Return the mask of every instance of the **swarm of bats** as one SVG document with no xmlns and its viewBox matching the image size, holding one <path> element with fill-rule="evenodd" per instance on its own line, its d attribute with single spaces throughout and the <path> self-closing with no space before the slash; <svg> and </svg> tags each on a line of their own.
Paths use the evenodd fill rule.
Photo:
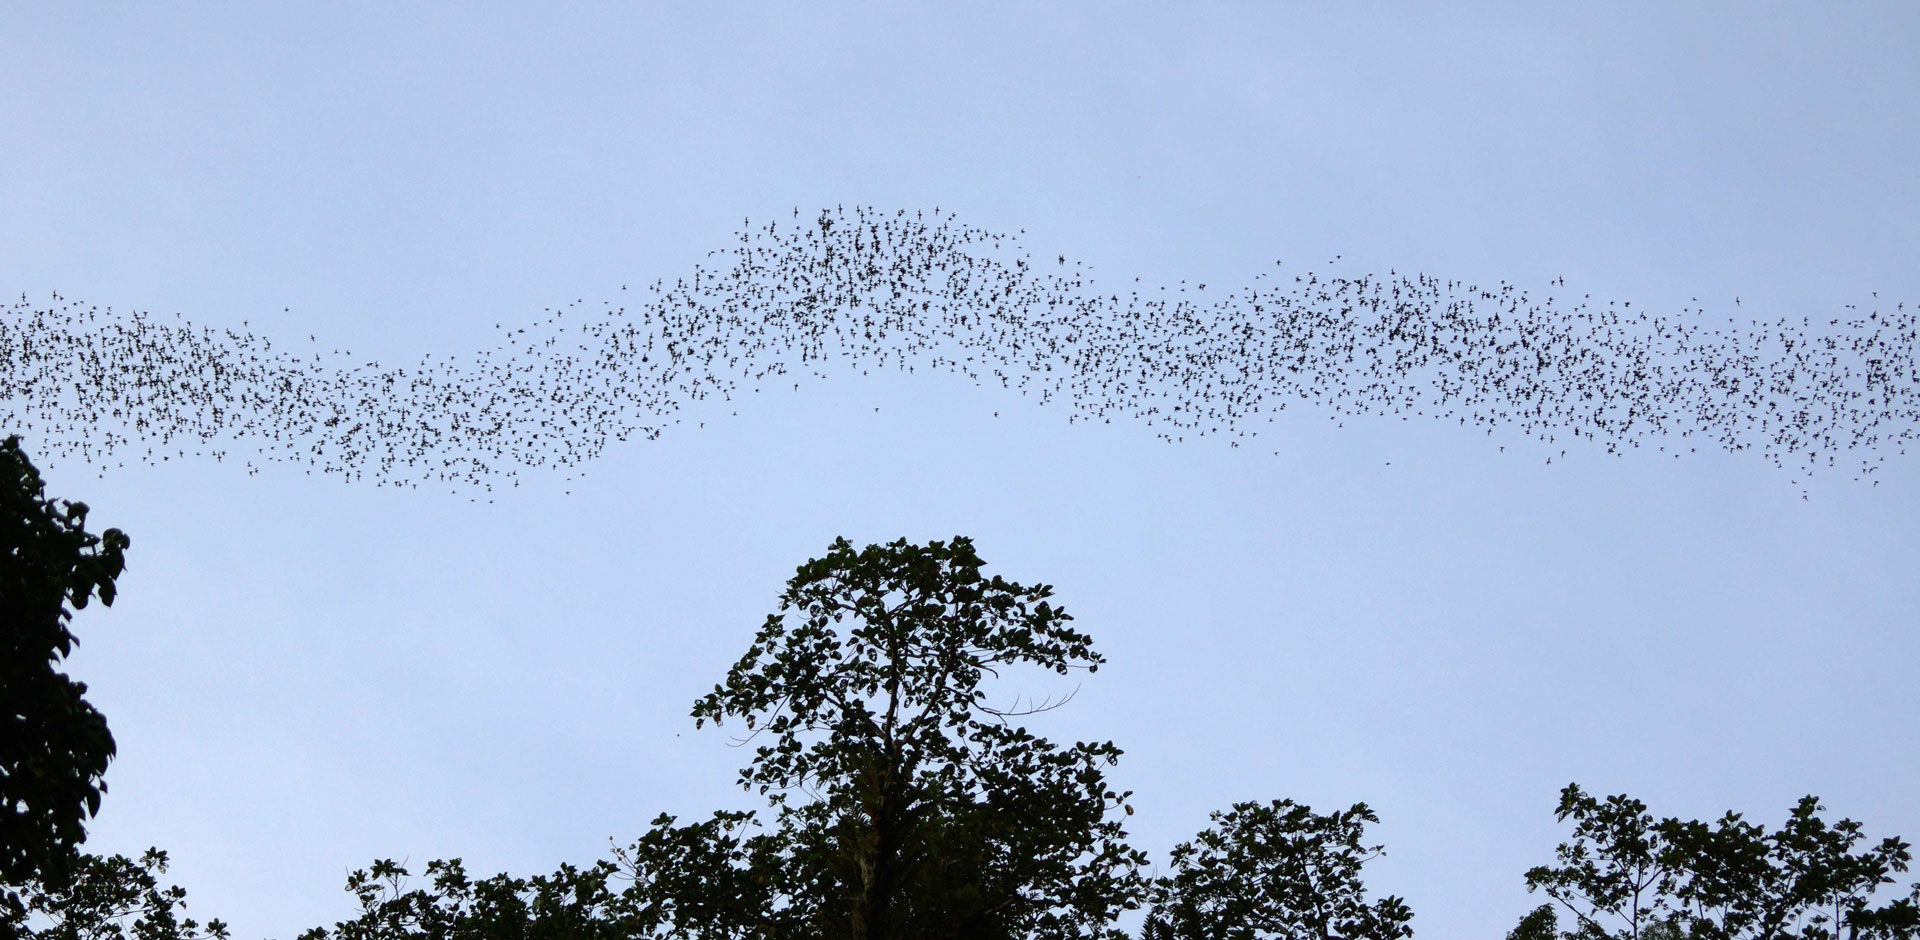
<svg viewBox="0 0 1920 940">
<path fill-rule="evenodd" d="M 201 456 L 283 461 L 380 485 L 493 487 L 535 467 L 579 468 L 616 441 L 657 438 L 687 403 L 791 385 L 834 369 L 948 370 L 1065 408 L 1068 421 L 1136 421 L 1172 443 L 1215 434 L 1240 447 L 1286 406 L 1306 404 L 1332 417 L 1392 413 L 1490 434 L 1505 425 L 1558 446 L 1691 453 L 1702 447 L 1758 452 L 1777 465 L 1802 470 L 1845 465 L 1863 479 L 1916 436 L 1916 316 L 1901 305 L 1822 320 L 1716 321 L 1695 307 L 1664 315 L 1566 292 L 1561 281 L 1533 293 L 1506 283 L 1488 287 L 1419 274 L 1349 277 L 1277 265 L 1242 287 L 1105 285 L 1063 256 L 1034 258 L 1019 238 L 965 225 L 949 213 L 840 208 L 743 228 L 736 241 L 688 274 L 595 304 L 577 300 L 466 358 L 431 355 L 394 369 L 313 348 L 301 353 L 251 333 L 93 306 L 56 295 L 46 304 L 22 299 L 0 314 L 0 430 L 28 435 L 37 451 L 98 466 Z"/>
</svg>

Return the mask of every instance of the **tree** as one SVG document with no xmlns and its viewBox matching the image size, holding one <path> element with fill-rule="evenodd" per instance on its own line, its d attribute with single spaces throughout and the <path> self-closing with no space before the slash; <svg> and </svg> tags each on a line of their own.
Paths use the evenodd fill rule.
<svg viewBox="0 0 1920 940">
<path fill-rule="evenodd" d="M 592 940 L 675 937 L 690 940 L 1121 938 L 1115 918 L 1151 899 L 1150 940 L 1293 938 L 1395 940 L 1410 935 L 1411 913 L 1398 897 L 1366 901 L 1358 870 L 1382 848 L 1363 844 L 1365 824 L 1379 821 L 1364 803 L 1324 816 L 1289 801 L 1238 804 L 1174 855 L 1174 875 L 1149 884 L 1140 872 L 1146 857 L 1126 845 L 1121 820 L 1133 810 L 1104 778 L 1121 753 L 1111 742 L 1056 746 L 1015 722 L 1064 702 L 1002 708 L 988 701 L 986 683 L 1016 668 L 1095 672 L 1103 660 L 1051 600 L 1052 588 L 986 577 L 970 539 L 854 547 L 843 538 L 800 567 L 744 654 L 692 711 L 696 725 L 736 723 L 756 747 L 738 782 L 770 803 L 770 818 L 731 810 L 688 825 L 662 814 L 639 839 L 586 869 L 564 866 L 551 877 L 470 879 L 458 859 L 428 864 L 429 886 L 408 889 L 406 868 L 386 859 L 349 877 L 361 910 L 355 919 L 308 932 L 301 940 Z"/>
<path fill-rule="evenodd" d="M 1411 936 L 1411 912 L 1400 898 L 1390 896 L 1368 904 L 1359 874 L 1363 863 L 1383 853 L 1381 846 L 1363 844 L 1364 826 L 1379 820 L 1363 802 L 1343 812 L 1321 815 L 1288 799 L 1266 803 L 1244 802 L 1211 816 L 1214 825 L 1172 850 L 1172 875 L 1157 880 L 1144 932 L 1144 940 L 1390 940 Z"/>
<path fill-rule="evenodd" d="M 1786 824 L 1771 832 L 1730 812 L 1714 823 L 1668 820 L 1663 823 L 1676 864 L 1688 875 L 1675 893 L 1688 909 L 1685 918 L 1692 936 L 1710 940 L 1741 938 L 1826 938 L 1840 936 L 1920 937 L 1913 901 L 1920 896 L 1920 885 L 1915 886 L 1915 896 L 1875 908 L 1870 901 L 1882 885 L 1893 884 L 1892 873 L 1908 871 L 1911 860 L 1910 846 L 1893 836 L 1855 851 L 1865 837 L 1861 824 L 1845 818 L 1831 825 L 1817 815 L 1825 809 L 1814 796 L 1805 796 L 1790 810 Z"/>
<path fill-rule="evenodd" d="M 96 536 L 84 530 L 88 509 L 85 503 L 47 499 L 37 470 L 22 452 L 16 435 L 0 443 L 0 638 L 0 718 L 7 725 L 0 737 L 0 882 L 17 886 L 38 877 L 63 876 L 85 834 L 84 818 L 97 812 L 105 786 L 102 777 L 116 748 L 104 717 L 83 698 L 87 688 L 54 668 L 78 642 L 67 627 L 73 610 L 84 609 L 93 595 L 111 606 L 130 540 L 116 528 Z"/>
<path fill-rule="evenodd" d="M 92 596 L 111 606 L 130 540 L 117 528 L 93 536 L 84 529 L 89 508 L 82 502 L 46 499 L 40 474 L 21 449 L 17 435 L 0 442 L 0 674 L 0 850 L 0 936 L 61 940 L 116 940 L 129 934 L 142 940 L 192 940 L 227 936 L 218 919 L 201 926 L 176 914 L 186 894 L 179 886 L 160 889 L 156 876 L 167 869 L 167 854 L 151 848 L 138 861 L 121 855 L 102 857 L 79 852 L 86 817 L 97 814 L 106 786 L 102 778 L 116 748 L 105 719 L 84 697 L 87 687 L 55 669 L 78 642 L 68 627 L 73 611 L 86 608 Z"/>
<path fill-rule="evenodd" d="M 1575 917 L 1575 929 L 1559 936 L 1578 940 L 1685 937 L 1691 940 L 1829 940 L 1833 938 L 1920 938 L 1920 884 L 1910 896 L 1876 906 L 1871 901 L 1881 886 L 1893 883 L 1892 874 L 1909 870 L 1910 846 L 1892 837 L 1858 851 L 1863 827 L 1848 819 L 1830 825 L 1817 815 L 1824 810 L 1815 796 L 1804 797 L 1790 812 L 1787 824 L 1771 832 L 1731 811 L 1713 823 L 1667 818 L 1656 822 L 1643 803 L 1621 794 L 1597 800 L 1572 783 L 1563 790 L 1555 818 L 1574 821 L 1574 839 L 1557 847 L 1558 866 L 1538 866 L 1526 874 L 1529 891 L 1541 890 Z M 1512 934 L 1518 940 L 1552 938 L 1558 927 L 1551 906 L 1532 912 Z"/>
<path fill-rule="evenodd" d="M 773 798 L 778 830 L 790 836 L 800 865 L 793 883 L 832 887 L 831 895 L 795 897 L 819 933 L 872 940 L 888 937 L 1075 937 L 1111 935 L 1110 920 L 1139 903 L 1144 856 L 1126 846 L 1118 813 L 1127 795 L 1108 788 L 1103 773 L 1122 753 L 1111 742 L 1057 747 L 1008 721 L 1048 706 L 1010 712 L 990 705 L 981 681 L 1023 663 L 1057 673 L 1098 669 L 1090 638 L 1068 627 L 1071 617 L 1048 601 L 1052 588 L 986 577 L 970 539 L 917 546 L 902 540 L 859 550 L 837 539 L 826 556 L 802 565 L 747 652 L 693 712 L 697 724 L 737 719 L 756 734 L 771 736 L 740 775 L 742 786 Z"/>
<path fill-rule="evenodd" d="M 1574 840 L 1557 846 L 1558 867 L 1538 866 L 1525 873 L 1528 891 L 1541 891 L 1573 914 L 1579 927 L 1568 937 L 1641 937 L 1674 917 L 1675 891 L 1683 873 L 1672 867 L 1676 858 L 1669 850 L 1661 827 L 1642 802 L 1621 794 L 1597 800 L 1572 783 L 1562 791 L 1555 819 L 1574 822 Z"/>
<path fill-rule="evenodd" d="M 970 540 L 916 545 L 901 541 L 857 550 L 843 538 L 799 569 L 744 655 L 692 711 L 697 725 L 737 722 L 758 745 L 739 783 L 770 801 L 771 819 L 730 811 L 688 826 L 662 815 L 641 839 L 588 870 L 564 869 L 551 878 L 468 880 L 457 860 L 429 865 L 432 888 L 404 890 L 405 869 L 386 861 L 352 877 L 362 914 L 331 931 L 338 939 L 496 937 L 860 938 L 1118 938 L 1111 921 L 1144 897 L 1143 855 L 1127 846 L 1120 820 L 1128 794 L 1111 790 L 1103 775 L 1122 753 L 1110 742 L 1059 747 L 1013 722 L 1059 703 L 1017 709 L 992 706 L 982 683 L 1016 667 L 1093 672 L 1102 661 L 1063 610 L 1050 604 L 1051 588 L 986 577 Z"/>
</svg>

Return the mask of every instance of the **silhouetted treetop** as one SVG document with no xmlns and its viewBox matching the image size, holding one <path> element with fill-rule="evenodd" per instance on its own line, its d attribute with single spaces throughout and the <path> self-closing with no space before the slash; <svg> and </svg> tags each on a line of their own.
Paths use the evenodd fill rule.
<svg viewBox="0 0 1920 940">
<path fill-rule="evenodd" d="M 73 610 L 85 608 L 93 595 L 111 606 L 129 538 L 116 528 L 95 536 L 84 529 L 89 508 L 84 503 L 46 498 L 39 473 L 21 449 L 17 435 L 0 442 L 0 721 L 6 726 L 0 730 L 0 882 L 17 885 L 37 877 L 61 875 L 85 834 L 83 819 L 96 812 L 106 788 L 102 777 L 116 749 L 104 717 L 85 700 L 86 686 L 55 670 L 77 642 L 68 625 Z"/>
</svg>

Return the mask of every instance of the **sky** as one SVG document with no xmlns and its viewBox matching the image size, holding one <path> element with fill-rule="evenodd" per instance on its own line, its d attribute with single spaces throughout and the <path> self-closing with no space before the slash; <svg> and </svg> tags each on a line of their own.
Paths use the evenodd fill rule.
<svg viewBox="0 0 1920 940">
<path fill-rule="evenodd" d="M 1779 469 L 1753 452 L 1609 455 L 1595 445 L 1290 406 L 1247 448 L 1214 437 L 1167 443 L 1145 424 L 1068 422 L 1068 409 L 946 374 L 847 371 L 685 408 L 659 438 L 614 445 L 575 476 L 537 467 L 498 493 L 382 488 L 277 463 L 39 460 L 51 495 L 81 500 L 133 538 L 117 604 L 80 613 L 70 663 L 120 743 L 91 850 L 168 849 L 191 915 L 226 918 L 238 937 L 287 937 L 351 914 L 344 876 L 376 859 L 464 858 L 472 872 L 534 874 L 601 857 L 656 816 L 754 805 L 731 781 L 747 754 L 687 712 L 742 652 L 796 566 L 831 543 L 971 537 L 995 574 L 1048 584 L 1109 663 L 1031 729 L 1055 740 L 1113 740 L 1127 751 L 1111 780 L 1134 793 L 1130 833 L 1158 861 L 1233 801 L 1293 798 L 1324 811 L 1367 802 L 1388 855 L 1366 866 L 1368 888 L 1406 898 L 1419 936 L 1500 936 L 1537 903 L 1522 879 L 1565 836 L 1552 814 L 1561 786 L 1641 797 L 1656 815 L 1777 821 L 1805 793 L 1881 835 L 1920 836 L 1920 690 L 1920 465 L 1894 452 L 1871 482 Z M 559 305 L 617 299 L 623 287 L 682 277 L 753 222 L 840 206 L 941 211 L 1085 265 L 1096 283 L 1245 285 L 1275 264 L 1563 288 L 1683 317 L 1839 317 L 1848 305 L 1920 301 L 1920 64 L 1914 7 L 1644 3 L 1578 9 L 1532 5 L 971 5 L 903 12 L 886 6 L 362 5 L 0 6 L 0 295 L 60 296 L 405 362 L 474 352 Z M 1001 695 L 1062 692 L 1037 680 Z"/>
</svg>

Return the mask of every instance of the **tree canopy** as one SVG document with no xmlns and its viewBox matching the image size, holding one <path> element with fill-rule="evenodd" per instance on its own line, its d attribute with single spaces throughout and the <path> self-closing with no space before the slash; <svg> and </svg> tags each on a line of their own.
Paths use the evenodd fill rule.
<svg viewBox="0 0 1920 940">
<path fill-rule="evenodd" d="M 86 608 L 92 596 L 111 606 L 130 540 L 117 528 L 95 535 L 84 529 L 89 507 L 79 502 L 46 498 L 42 478 L 13 435 L 0 444 L 0 638 L 0 836 L 0 937 L 32 937 L 47 940 L 115 940 L 129 936 L 145 940 L 224 939 L 226 926 L 216 919 L 203 925 L 179 915 L 186 892 L 178 886 L 160 887 L 157 878 L 168 865 L 167 853 L 151 848 L 138 860 L 119 855 L 104 857 L 80 852 L 87 817 L 97 814 L 106 786 L 102 778 L 116 749 L 105 719 L 84 697 L 88 688 L 54 668 L 78 643 L 69 626 L 73 611 Z"/>
<path fill-rule="evenodd" d="M 1243 802 L 1211 815 L 1214 825 L 1172 851 L 1172 875 L 1155 882 L 1153 907 L 1145 925 L 1144 940 L 1325 940 L 1329 938 L 1388 940 L 1411 936 L 1412 912 L 1400 898 L 1391 896 L 1368 903 L 1360 873 L 1365 862 L 1383 853 L 1383 846 L 1363 844 L 1365 825 L 1380 820 L 1363 802 L 1339 812 L 1317 815 L 1307 806 L 1283 799 L 1267 803 Z"/>
<path fill-rule="evenodd" d="M 1324 815 L 1289 799 L 1236 803 L 1172 853 L 1166 875 L 1147 877 L 1145 854 L 1126 844 L 1129 795 L 1106 781 L 1122 752 L 1111 742 L 1058 745 L 1029 731 L 1024 722 L 1065 702 L 996 704 L 994 682 L 1018 671 L 1094 673 L 1103 661 L 1045 586 L 989 576 L 968 538 L 916 544 L 903 540 L 856 549 L 843 538 L 800 567 L 738 661 L 691 709 L 695 724 L 734 725 L 751 751 L 737 782 L 767 803 L 761 811 L 724 810 L 688 823 L 662 813 L 638 838 L 585 867 L 565 865 L 549 876 L 470 876 L 459 858 L 429 862 L 417 888 L 406 866 L 384 859 L 348 877 L 358 914 L 300 940 L 882 940 L 1120 940 L 1119 915 L 1144 908 L 1141 940 L 1399 940 L 1412 935 L 1412 911 L 1399 896 L 1368 898 L 1361 869 L 1384 850 L 1364 837 L 1378 817 L 1364 802 Z M 33 656 L 9 658 L 6 697 L 14 727 L 42 735 L 36 750 L 6 740 L 8 810 L 4 857 L 16 865 L 0 903 L 0 935 L 52 940 L 224 940 L 226 925 L 182 918 L 183 889 L 158 886 L 167 853 L 103 857 L 78 852 L 82 815 L 96 812 L 112 741 L 79 685 L 51 668 L 75 643 L 66 623 L 91 595 L 110 603 L 128 539 L 116 530 L 87 535 L 84 504 L 51 502 L 12 438 L 0 450 L 8 476 L 7 642 Z M 1657 817 L 1626 794 L 1597 798 L 1569 784 L 1555 812 L 1574 832 L 1525 882 L 1552 900 L 1523 917 L 1508 940 L 1920 940 L 1920 885 L 1889 901 L 1877 895 L 1911 864 L 1910 846 L 1895 837 L 1868 844 L 1858 822 L 1827 822 L 1817 798 L 1804 797 L 1772 831 L 1731 812 L 1710 823 Z M 61 714 L 31 695 L 78 705 Z"/>
<path fill-rule="evenodd" d="M 986 577 L 970 539 L 918 545 L 903 541 L 856 550 L 844 538 L 800 568 L 745 655 L 693 712 L 696 722 L 736 720 L 771 737 L 741 774 L 741 784 L 774 797 L 779 827 L 808 848 L 809 880 L 831 881 L 838 902 L 818 906 L 816 927 L 849 937 L 940 936 L 1091 937 L 1142 896 L 1141 855 L 1127 847 L 1117 814 L 1126 796 L 1107 787 L 1103 773 L 1122 753 L 1110 742 L 1059 747 L 1009 722 L 1014 713 L 991 706 L 982 680 L 1023 664 L 1063 674 L 1100 665 L 1090 637 L 1071 629 L 1066 612 L 1050 603 L 1051 588 Z M 786 796 L 809 787 L 816 798 L 791 803 Z"/>
<path fill-rule="evenodd" d="M 468 881 L 456 860 L 429 866 L 434 888 L 403 890 L 405 870 L 387 860 L 354 877 L 362 914 L 331 931 L 340 940 L 397 936 L 491 936 L 511 922 L 510 935 L 723 938 L 1082 938 L 1123 936 L 1111 922 L 1145 898 L 1144 855 L 1126 844 L 1121 819 L 1130 809 L 1104 776 L 1122 752 L 1110 742 L 1055 745 L 1014 722 L 1050 707 L 996 708 L 983 684 L 1013 668 L 1093 672 L 1102 660 L 1051 598 L 1052 588 L 985 576 L 970 539 L 914 545 L 903 540 L 857 550 L 843 538 L 800 567 L 739 662 L 692 710 L 697 726 L 735 724 L 756 747 L 739 783 L 768 801 L 769 816 L 729 811 L 686 826 L 664 815 L 639 840 L 588 870 L 564 869 L 551 879 Z"/>
<path fill-rule="evenodd" d="M 1875 905 L 1875 894 L 1911 865 L 1910 845 L 1893 836 L 1859 848 L 1865 838 L 1862 825 L 1847 818 L 1828 824 L 1816 796 L 1799 799 L 1783 825 L 1771 831 L 1731 811 L 1714 822 L 1654 817 L 1643 802 L 1621 794 L 1598 799 L 1572 783 L 1563 790 L 1555 816 L 1574 825 L 1573 838 L 1556 848 L 1557 864 L 1537 866 L 1526 873 L 1527 886 L 1558 902 L 1535 910 L 1510 934 L 1510 940 L 1602 940 L 1608 938 L 1715 940 L 1832 940 L 1836 938 L 1920 938 L 1920 884 L 1907 896 Z M 1559 910 L 1572 915 L 1572 930 L 1559 931 Z"/>
<path fill-rule="evenodd" d="M 6 726 L 0 737 L 0 880 L 10 885 L 61 873 L 85 835 L 84 819 L 97 812 L 106 787 L 102 778 L 116 748 L 105 719 L 85 698 L 86 684 L 75 681 L 55 668 L 77 642 L 68 625 L 73 611 L 85 608 L 92 596 L 111 606 L 129 538 L 116 528 L 95 536 L 84 529 L 89 509 L 84 503 L 46 498 L 39 473 L 21 449 L 17 435 L 0 442 L 0 678 L 0 718 Z"/>
<path fill-rule="evenodd" d="M 161 887 L 158 877 L 166 872 L 169 862 L 167 852 L 151 848 L 137 860 L 123 855 L 101 856 L 75 852 L 58 880 L 38 879 L 10 892 L 5 905 L 0 905 L 0 937 L 20 937 L 43 940 L 228 940 L 227 926 L 217 918 L 204 924 L 183 915 L 186 891 L 177 885 Z"/>
</svg>

